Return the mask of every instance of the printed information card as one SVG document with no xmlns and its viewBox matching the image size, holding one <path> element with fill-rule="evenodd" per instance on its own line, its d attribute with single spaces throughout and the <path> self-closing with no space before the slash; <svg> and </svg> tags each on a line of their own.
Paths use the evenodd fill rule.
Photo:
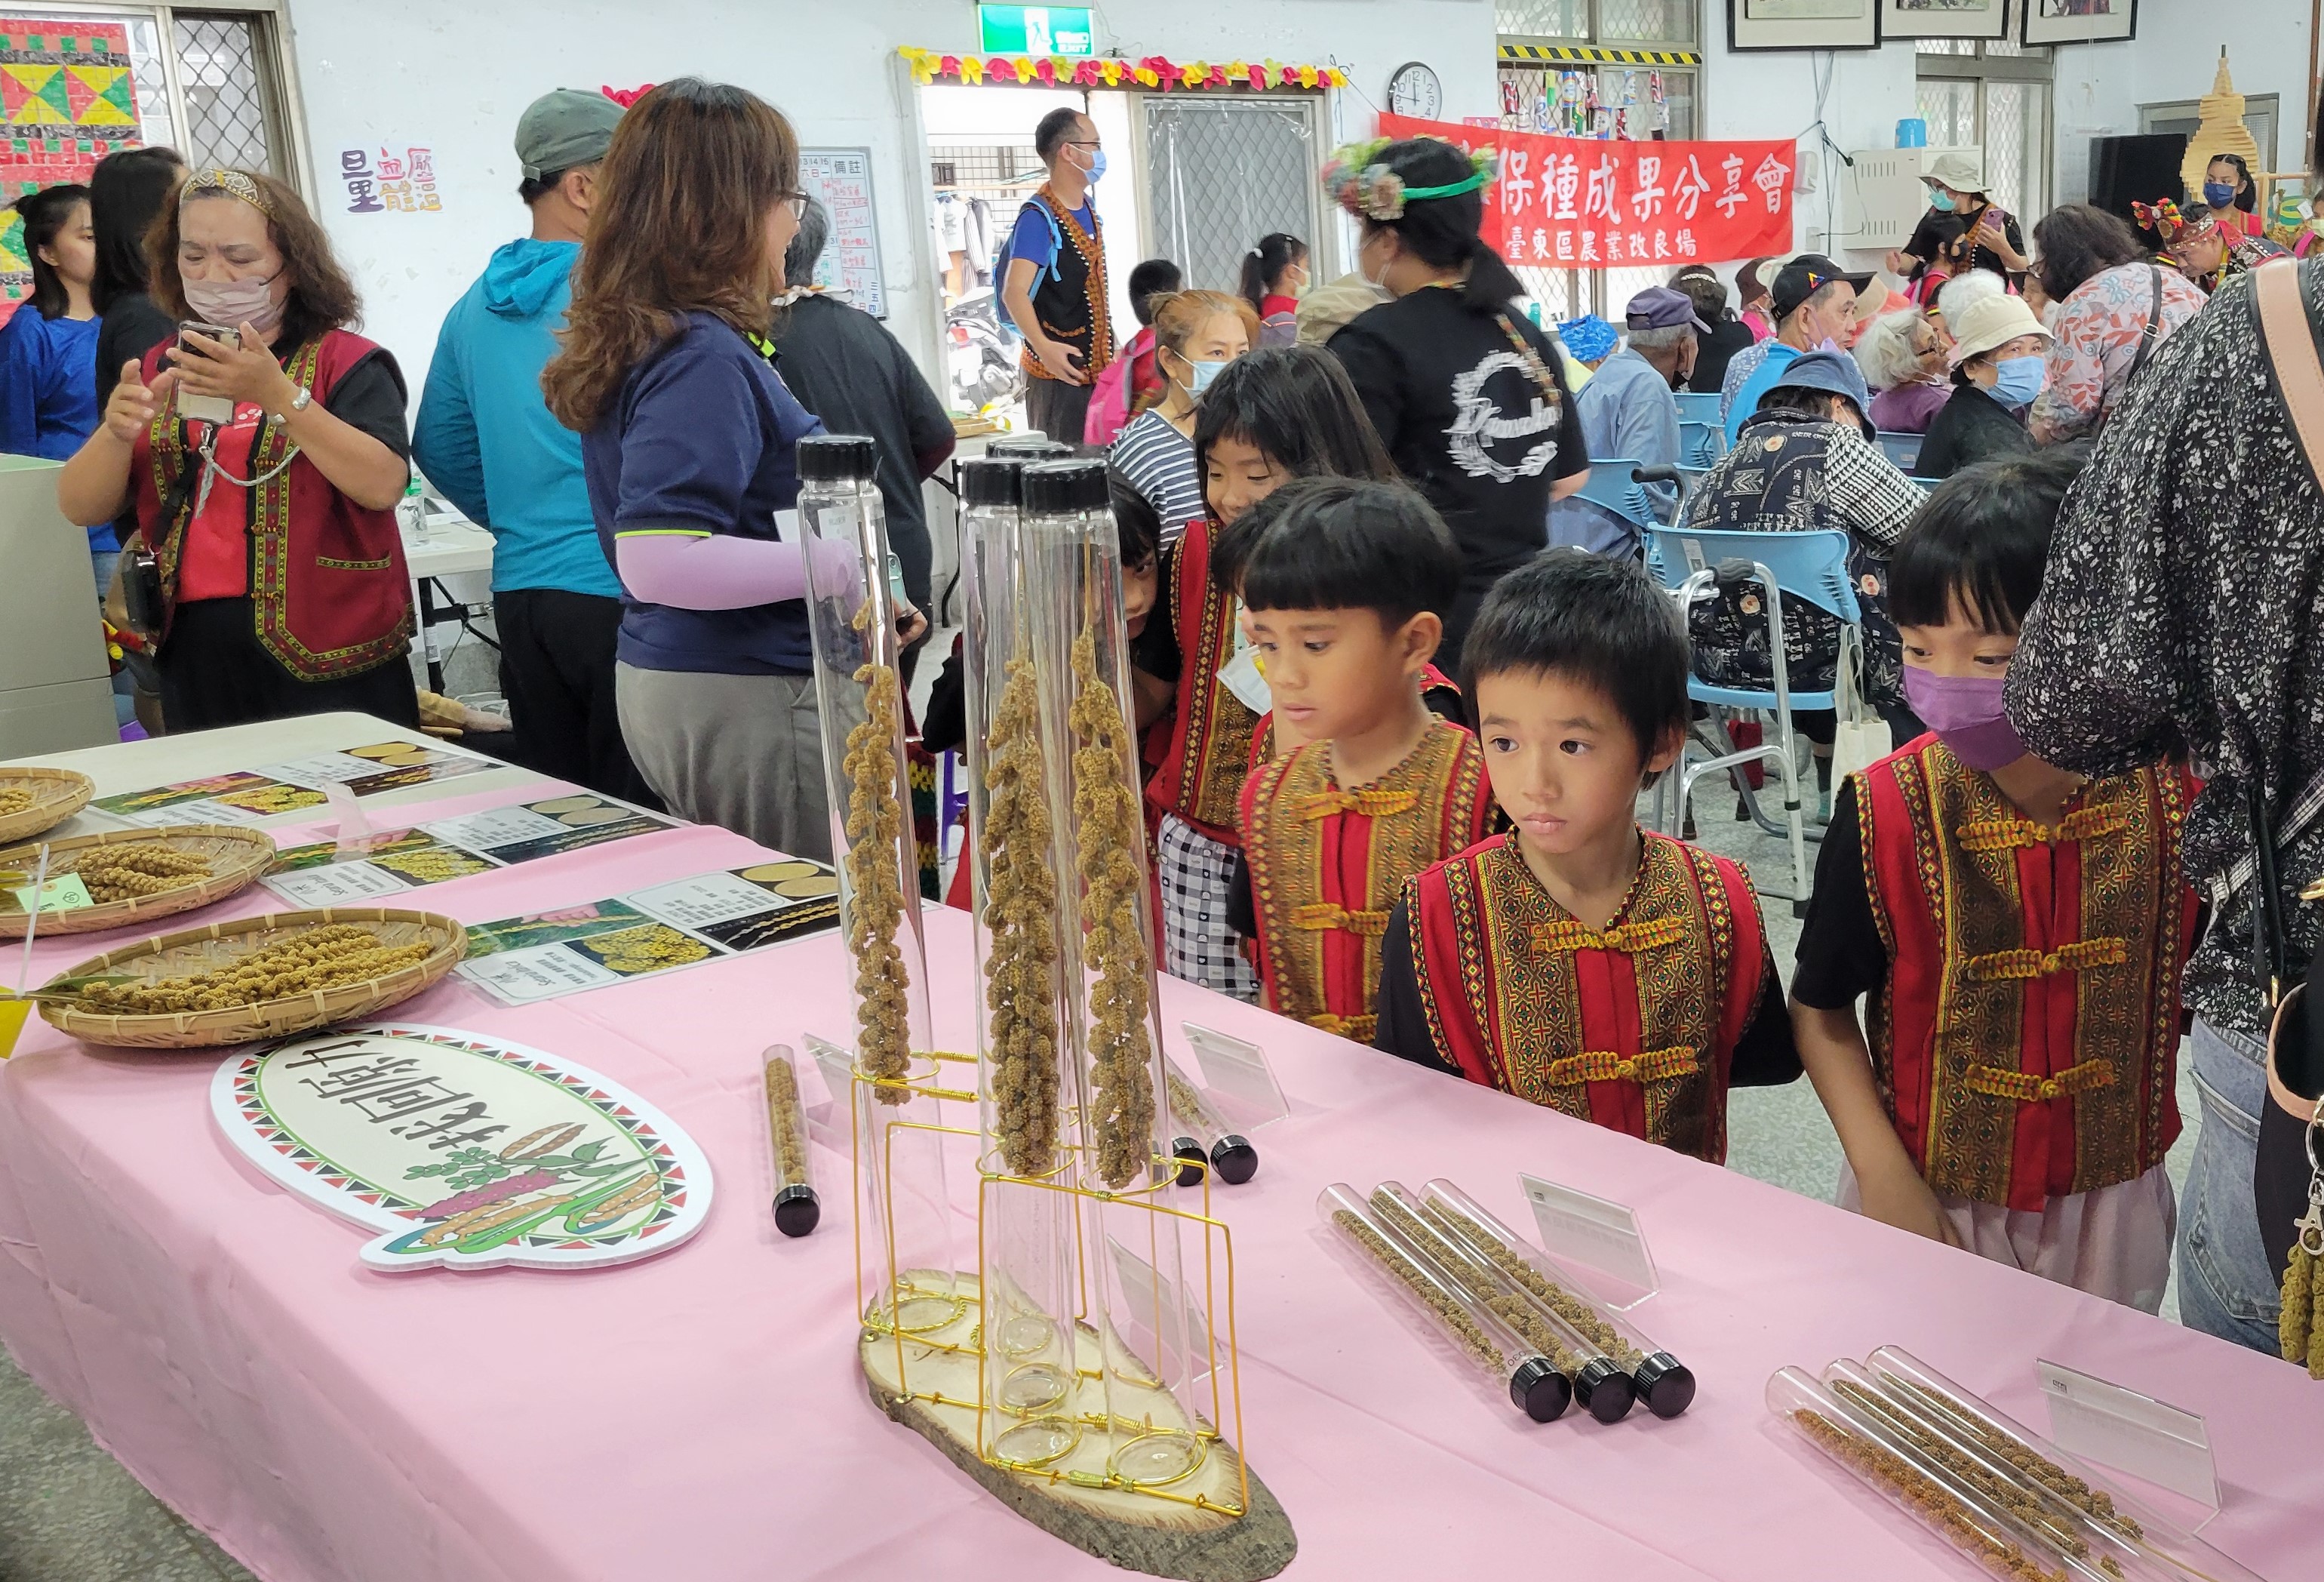
<svg viewBox="0 0 2324 1582">
<path fill-rule="evenodd" d="M 279 815 L 325 807 L 329 800 L 326 787 L 338 784 L 358 798 L 501 768 L 495 762 L 454 750 L 399 741 L 355 747 L 251 771 L 237 772 L 97 799 L 89 807 L 134 828 L 208 823 L 245 828 Z"/>
<path fill-rule="evenodd" d="M 323 907 L 366 902 L 432 884 L 673 828 L 671 823 L 585 791 L 346 839 L 313 843 L 282 849 L 263 883 L 276 894 L 300 907 Z"/>
</svg>

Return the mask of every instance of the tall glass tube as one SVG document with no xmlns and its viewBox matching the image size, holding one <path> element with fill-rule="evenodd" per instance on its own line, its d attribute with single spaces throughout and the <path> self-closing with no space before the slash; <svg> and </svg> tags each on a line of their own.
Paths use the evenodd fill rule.
<svg viewBox="0 0 2324 1582">
<path fill-rule="evenodd" d="M 951 1207 L 945 1192 L 944 1106 L 933 1060 L 916 847 L 907 804 L 908 779 L 897 613 L 886 574 L 888 541 L 871 439 L 825 434 L 798 443 L 798 512 L 844 937 L 855 970 L 852 986 L 856 1072 L 854 1116 L 860 1165 L 858 1236 L 868 1328 L 904 1335 L 931 1335 L 962 1317 Z"/>
<path fill-rule="evenodd" d="M 1695 1398 L 1696 1380 L 1691 1370 L 1646 1335 L 1631 1319 L 1592 1300 L 1582 1283 L 1472 1199 L 1447 1179 L 1429 1180 L 1420 1196 L 1424 1211 L 1439 1226 L 1489 1259 L 1499 1269 L 1631 1374 L 1635 1397 L 1657 1417 L 1671 1419 L 1683 1413 Z"/>
<path fill-rule="evenodd" d="M 1065 1039 L 1076 1080 L 1078 1167 L 1084 1186 L 1100 1194 L 1088 1221 L 1084 1271 L 1102 1343 L 1104 1420 L 1114 1440 L 1108 1471 L 1131 1486 L 1169 1485 L 1194 1471 L 1207 1452 L 1189 1400 L 1196 1369 L 1176 1219 L 1160 1211 L 1176 1189 L 1158 1096 L 1165 1091 L 1154 967 L 1156 935 L 1146 855 L 1121 588 L 1120 544 L 1102 462 L 1053 460 L 1025 468 L 1020 536 L 1031 645 L 1042 660 L 1039 674 L 1043 732 L 1058 747 L 1047 760 L 1060 896 L 1060 957 L 1066 989 Z"/>
<path fill-rule="evenodd" d="M 1057 1189 L 1068 1168 L 1062 1122 L 1070 1077 L 1059 1036 L 1065 988 L 1058 945 L 1058 896 L 1047 744 L 1041 729 L 1036 658 L 1027 621 L 1018 551 L 1020 461 L 986 457 L 961 464 L 962 550 L 971 870 L 978 980 L 981 1204 L 979 1281 L 983 1343 L 980 1451 L 990 1460 L 1023 1467 L 1048 1466 L 1073 1450 L 1082 1438 L 1075 1318 L 1079 1298 L 1073 1198 Z"/>
<path fill-rule="evenodd" d="M 1570 1380 L 1499 1316 L 1476 1300 L 1382 1224 L 1373 1207 L 1344 1183 L 1334 1183 L 1318 1196 L 1317 1214 L 1353 1254 L 1426 1322 L 1446 1337 L 1464 1359 L 1507 1390 L 1512 1402 L 1536 1421 L 1551 1421 L 1563 1415 L 1571 1401 Z"/>
</svg>

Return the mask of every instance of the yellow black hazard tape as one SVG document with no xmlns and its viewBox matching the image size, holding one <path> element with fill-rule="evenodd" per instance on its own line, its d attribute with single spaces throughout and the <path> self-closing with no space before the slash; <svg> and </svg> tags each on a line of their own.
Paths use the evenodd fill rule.
<svg viewBox="0 0 2324 1582">
<path fill-rule="evenodd" d="M 1628 50 L 1581 46 L 1537 45 L 1501 42 L 1497 48 L 1499 60 L 1567 65 L 1589 64 L 1604 65 L 1700 67 L 1703 57 L 1697 51 Z"/>
</svg>

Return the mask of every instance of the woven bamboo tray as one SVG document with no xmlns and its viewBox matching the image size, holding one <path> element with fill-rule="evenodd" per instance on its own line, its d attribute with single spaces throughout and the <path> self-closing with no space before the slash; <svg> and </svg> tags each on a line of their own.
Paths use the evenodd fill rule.
<svg viewBox="0 0 2324 1582">
<path fill-rule="evenodd" d="M 51 880 L 75 871 L 82 861 L 109 847 L 154 842 L 208 860 L 211 874 L 157 893 L 41 915 L 40 937 L 95 932 L 151 921 L 205 906 L 237 893 L 263 874 L 276 854 L 272 841 L 263 832 L 225 826 L 190 825 L 179 827 L 111 832 L 50 843 L 48 875 Z M 37 868 L 41 847 L 36 842 L 0 851 L 0 870 L 20 871 L 30 876 Z M 0 939 L 23 938 L 29 918 L 21 911 L 0 912 Z"/>
<path fill-rule="evenodd" d="M 31 791 L 34 799 L 31 806 L 14 813 L 0 813 L 0 845 L 27 839 L 69 819 L 88 803 L 94 792 L 94 782 L 85 775 L 71 771 L 29 767 L 0 767 L 0 791 L 14 787 Z"/>
<path fill-rule="evenodd" d="M 121 972 L 153 980 L 209 970 L 299 932 L 335 923 L 364 924 L 391 946 L 429 939 L 436 947 L 421 962 L 386 976 L 330 989 L 214 1011 L 130 1014 L 86 1011 L 72 1004 L 42 1001 L 39 1013 L 53 1025 L 85 1042 L 108 1046 L 157 1049 L 218 1047 L 287 1036 L 365 1015 L 419 994 L 448 973 L 466 953 L 466 930 L 454 919 L 423 912 L 372 907 L 344 907 L 270 914 L 154 937 L 75 965 L 61 978 Z"/>
</svg>

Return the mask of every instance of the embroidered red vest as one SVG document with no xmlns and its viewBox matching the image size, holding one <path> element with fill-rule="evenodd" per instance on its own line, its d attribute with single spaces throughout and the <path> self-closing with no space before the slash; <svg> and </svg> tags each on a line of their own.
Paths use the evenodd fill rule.
<svg viewBox="0 0 2324 1582">
<path fill-rule="evenodd" d="M 1181 665 L 1174 715 L 1167 720 L 1168 736 L 1146 788 L 1148 798 L 1158 810 L 1173 813 L 1213 839 L 1234 846 L 1240 791 L 1249 771 L 1256 716 L 1218 680 L 1218 671 L 1234 656 L 1235 597 L 1215 586 L 1208 567 L 1215 529 L 1205 521 L 1193 521 L 1170 557 L 1167 610 L 1180 649 Z"/>
<path fill-rule="evenodd" d="M 1092 199 L 1093 227 L 1085 231 L 1074 213 L 1059 201 L 1046 183 L 1028 201 L 1047 210 L 1060 243 L 1051 268 L 1041 275 L 1030 302 L 1044 333 L 1082 353 L 1086 375 L 1093 380 L 1111 362 L 1114 347 L 1107 295 L 1107 279 L 1102 230 Z M 1020 350 L 1020 365 L 1029 377 L 1048 380 L 1056 378 L 1027 346 Z M 1061 437 L 1077 440 L 1078 434 Z"/>
<path fill-rule="evenodd" d="M 1930 734 L 1859 773 L 1856 789 L 1867 888 L 1892 968 L 1885 989 L 1870 1000 L 1868 1039 L 1880 1089 L 1905 1147 L 1935 1191 L 2034 1213 L 2049 1199 L 2134 1180 L 2161 1161 L 2181 1129 L 2174 1091 L 2181 968 L 2191 946 L 2196 902 L 2181 872 L 2180 835 L 2191 791 L 2184 773 L 2166 765 L 2091 782 L 2075 797 L 2054 835 L 2023 817 L 1987 774 L 1969 769 Z"/>
<path fill-rule="evenodd" d="M 339 492 L 302 454 L 280 474 L 253 490 L 250 594 L 258 639 L 267 652 L 301 680 L 320 680 L 357 674 L 401 657 L 415 629 L 409 580 L 394 511 L 363 508 Z M 134 449 L 132 469 L 138 520 L 160 566 L 166 607 L 174 608 L 184 537 L 200 483 L 201 464 L 189 422 L 178 416 L 173 404 L 161 412 Z M 316 402 L 324 402 L 340 378 L 377 346 L 359 336 L 335 328 L 300 347 L 284 367 L 292 383 L 310 387 Z M 262 476 L 281 461 L 290 444 L 280 423 L 267 421 L 249 458 L 219 456 L 219 463 L 239 476 Z M 167 341 L 146 355 L 143 375 L 150 384 L 161 370 Z"/>
<path fill-rule="evenodd" d="M 1480 746 L 1470 731 L 1439 721 L 1395 770 L 1358 791 L 1342 791 L 1333 782 L 1328 743 L 1309 744 L 1255 772 L 1245 786 L 1241 805 L 1243 840 L 1259 928 L 1264 1003 L 1268 1009 L 1363 1043 L 1372 1041 L 1380 965 L 1380 942 L 1393 902 L 1411 876 L 1482 838 L 1489 803 Z"/>
<path fill-rule="evenodd" d="M 1526 866 L 1512 835 L 1497 836 L 1417 875 L 1406 890 L 1422 1006 L 1436 1049 L 1472 1080 L 1714 1163 L 1724 1162 L 1727 1089 L 1735 1047 L 1752 1021 L 1761 988 L 1765 943 L 1757 900 L 1743 872 L 1729 859 L 1644 831 L 1645 852 L 1632 890 L 1606 930 L 1591 931 L 1553 900 Z"/>
</svg>

